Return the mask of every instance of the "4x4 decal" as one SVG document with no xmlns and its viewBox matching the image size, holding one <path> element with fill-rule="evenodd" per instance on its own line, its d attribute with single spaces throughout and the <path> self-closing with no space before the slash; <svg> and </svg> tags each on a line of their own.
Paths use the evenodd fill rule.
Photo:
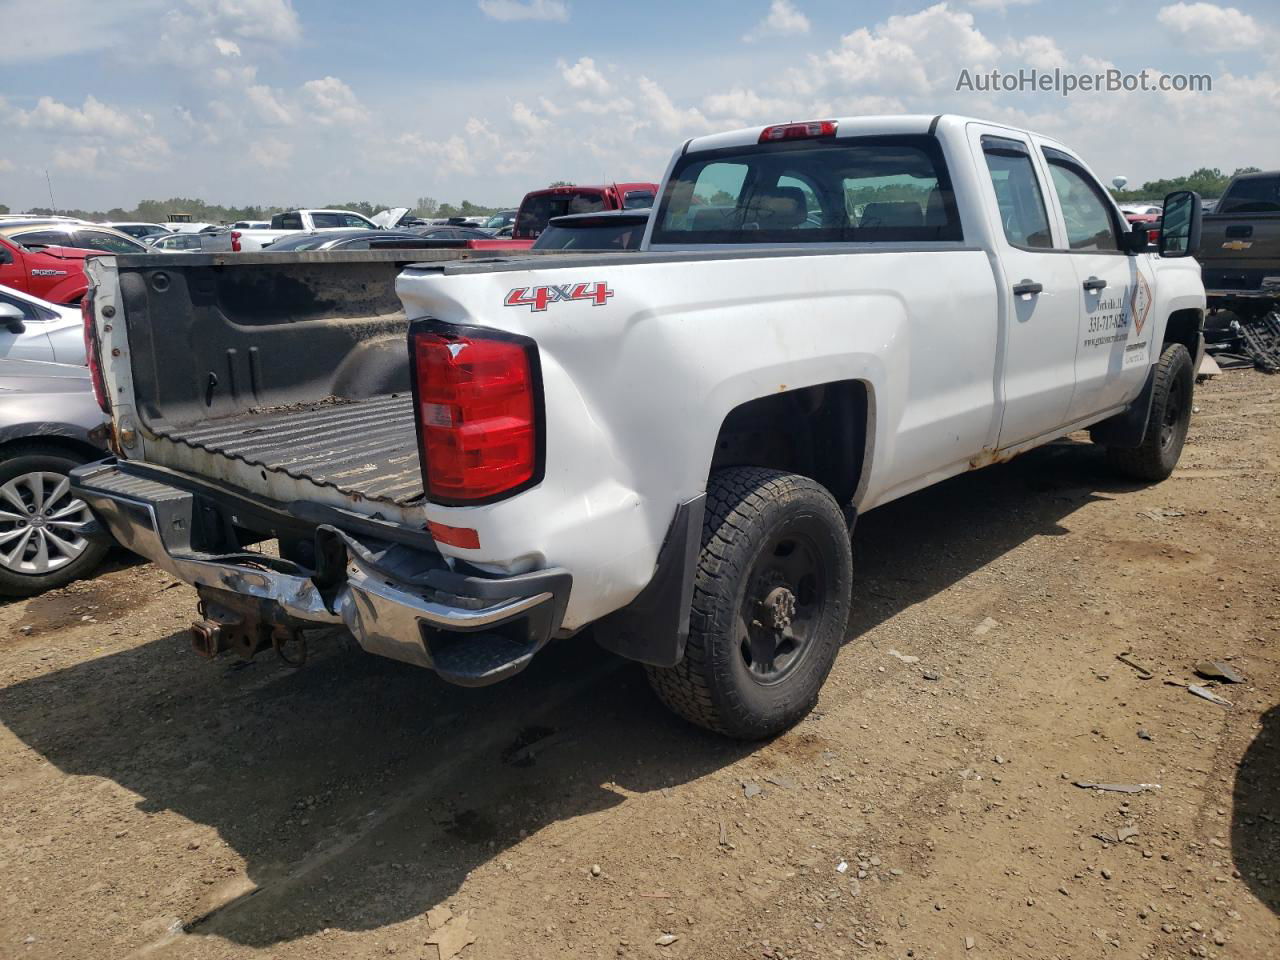
<svg viewBox="0 0 1280 960">
<path fill-rule="evenodd" d="M 604 306 L 614 294 L 605 281 L 588 282 L 531 287 L 518 287 L 509 291 L 503 305 L 508 307 L 527 306 L 534 312 L 545 311 L 549 304 L 568 301 L 583 300 L 590 301 L 593 306 Z"/>
</svg>

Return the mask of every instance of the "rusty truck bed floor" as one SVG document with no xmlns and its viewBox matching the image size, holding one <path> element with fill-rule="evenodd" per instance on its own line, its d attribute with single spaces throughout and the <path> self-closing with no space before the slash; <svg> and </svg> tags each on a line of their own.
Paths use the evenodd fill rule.
<svg viewBox="0 0 1280 960">
<path fill-rule="evenodd" d="M 407 393 L 379 396 L 357 401 L 332 400 L 253 411 L 194 425 L 156 429 L 158 435 L 180 443 L 314 483 L 333 487 L 348 495 L 405 505 L 423 497 L 411 396 Z"/>
</svg>

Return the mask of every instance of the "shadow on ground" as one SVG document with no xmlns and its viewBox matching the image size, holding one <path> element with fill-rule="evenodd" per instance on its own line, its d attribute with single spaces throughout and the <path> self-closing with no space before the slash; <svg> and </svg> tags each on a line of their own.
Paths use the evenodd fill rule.
<svg viewBox="0 0 1280 960">
<path fill-rule="evenodd" d="M 190 929 L 261 947 L 327 928 L 374 929 L 415 915 L 452 895 L 467 875 L 545 825 L 612 807 L 625 800 L 610 784 L 642 793 L 694 780 L 736 761 L 752 749 L 702 733 L 670 717 L 654 700 L 639 669 L 613 659 L 583 637 L 551 646 L 524 674 L 494 688 L 462 691 L 423 671 L 361 654 L 336 637 L 302 671 L 289 671 L 265 656 L 252 665 L 202 664 L 191 655 L 185 634 L 176 634 L 0 689 L 0 721 L 64 773 L 107 777 L 141 796 L 145 811 L 171 810 L 215 829 L 243 860 L 258 893 L 184 918 Z M 1086 502 L 1128 487 L 1111 480 L 1094 449 L 1065 443 L 975 475 L 958 478 L 870 514 L 858 526 L 854 636 L 943 589 L 1034 536 L 1064 534 L 1063 519 Z M 176 879 L 203 890 L 196 876 Z"/>
<path fill-rule="evenodd" d="M 1232 851 L 1236 869 L 1255 896 L 1275 913 L 1280 914 L 1280 705 L 1263 714 L 1259 731 L 1245 752 L 1237 772 L 1234 789 L 1232 819 Z"/>
</svg>

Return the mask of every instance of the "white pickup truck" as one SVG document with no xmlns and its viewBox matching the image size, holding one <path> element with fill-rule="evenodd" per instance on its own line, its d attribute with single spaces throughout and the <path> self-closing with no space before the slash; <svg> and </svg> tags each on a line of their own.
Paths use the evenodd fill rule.
<svg viewBox="0 0 1280 960">
<path fill-rule="evenodd" d="M 409 208 L 395 208 L 379 212 L 372 219 L 349 210 L 313 209 L 301 209 L 273 215 L 269 228 L 261 229 L 249 228 L 243 229 L 233 228 L 202 238 L 203 252 L 252 252 L 264 249 L 280 238 L 299 234 L 340 230 L 385 229 L 396 224 Z"/>
<path fill-rule="evenodd" d="M 961 117 L 902 116 L 783 124 L 694 138 L 675 151 L 639 251 L 404 263 L 421 252 L 105 258 L 90 261 L 89 329 L 103 400 L 113 414 L 117 459 L 80 469 L 74 488 L 121 542 L 198 588 L 203 618 L 192 630 L 198 652 L 251 654 L 269 645 L 293 659 L 311 627 L 346 626 L 367 651 L 433 669 L 456 684 L 484 685 L 519 672 L 547 641 L 591 630 L 601 645 L 646 664 L 659 698 L 689 720 L 737 738 L 761 738 L 787 727 L 809 711 L 845 637 L 854 587 L 850 545 L 855 516 L 908 493 L 1086 428 L 1126 475 L 1157 482 L 1175 468 L 1188 426 L 1206 300 L 1195 259 L 1200 201 L 1189 192 L 1167 198 L 1160 253 L 1128 226 L 1085 162 L 1060 143 L 1021 130 Z"/>
</svg>

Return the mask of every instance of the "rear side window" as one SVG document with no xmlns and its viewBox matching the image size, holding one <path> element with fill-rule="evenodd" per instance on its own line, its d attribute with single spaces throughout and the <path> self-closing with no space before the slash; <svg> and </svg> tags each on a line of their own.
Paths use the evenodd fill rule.
<svg viewBox="0 0 1280 960">
<path fill-rule="evenodd" d="M 632 209 L 647 208 L 652 206 L 655 198 L 654 193 L 648 190 L 634 190 L 625 192 L 623 200 L 623 209 Z"/>
<path fill-rule="evenodd" d="M 1280 213 L 1280 175 L 1271 175 L 1238 180 L 1231 184 L 1216 208 L 1215 213 Z"/>
<path fill-rule="evenodd" d="M 962 240 L 962 231 L 946 166 L 938 142 L 928 135 L 789 141 L 686 155 L 677 163 L 664 193 L 651 242 L 685 244 L 880 242 L 937 242 Z"/>
<path fill-rule="evenodd" d="M 1027 146 L 1019 141 L 998 137 L 984 136 L 981 143 L 995 193 L 1005 237 L 1012 246 L 1024 248 L 1052 248 L 1052 239 L 1043 195 Z"/>
<path fill-rule="evenodd" d="M 302 229 L 302 224 L 301 215 L 297 213 L 287 213 L 274 216 L 271 223 L 271 229 L 280 230 L 298 230 Z"/>
</svg>

